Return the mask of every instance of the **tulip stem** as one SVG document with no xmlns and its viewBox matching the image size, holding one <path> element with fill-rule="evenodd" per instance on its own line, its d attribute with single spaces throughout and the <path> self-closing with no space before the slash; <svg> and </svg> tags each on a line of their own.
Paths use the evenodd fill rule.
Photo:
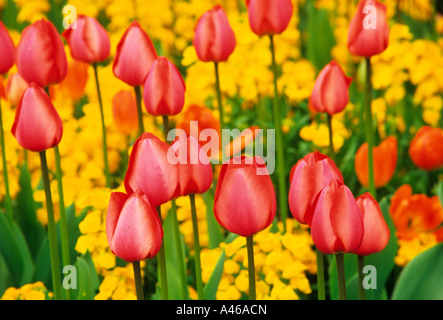
<svg viewBox="0 0 443 320">
<path fill-rule="evenodd" d="M 256 293 L 255 272 L 254 258 L 253 239 L 253 235 L 246 237 L 247 243 L 248 266 L 249 284 L 249 300 L 256 300 Z"/>
<path fill-rule="evenodd" d="M 48 223 L 48 233 L 51 265 L 54 299 L 59 301 L 61 298 L 61 286 L 60 263 L 58 247 L 55 222 L 53 205 L 51 191 L 50 186 L 48 166 L 47 167 L 46 151 L 39 152 L 41 164 L 42 178 L 45 192 Z"/>
<path fill-rule="evenodd" d="M 224 118 L 224 114 L 221 96 L 220 82 L 219 75 L 219 67 L 218 62 L 214 62 L 215 72 L 216 87 L 217 101 L 218 99 L 219 116 L 220 128 L 221 132 L 225 127 Z"/>
<path fill-rule="evenodd" d="M 359 291 L 359 299 L 362 300 L 366 300 L 366 294 L 365 290 L 363 286 L 363 276 L 364 260 L 364 256 L 360 255 L 357 256 L 358 266 L 358 273 Z"/>
<path fill-rule="evenodd" d="M 106 128 L 105 126 L 104 113 L 102 100 L 100 87 L 99 82 L 98 74 L 97 65 L 96 63 L 93 63 L 97 93 L 99 102 L 100 112 L 101 117 L 102 135 L 102 146 L 103 150 L 104 166 L 104 170 L 106 181 L 106 187 L 109 188 L 111 187 L 111 181 L 108 163 L 107 146 Z"/>
<path fill-rule="evenodd" d="M 168 300 L 168 286 L 167 281 L 166 262 L 164 240 L 163 238 L 160 250 L 158 256 L 158 264 L 160 271 L 160 280 L 161 294 L 162 300 Z M 156 207 L 161 222 L 162 221 L 161 206 Z"/>
<path fill-rule="evenodd" d="M 283 137 L 282 134 L 281 110 L 278 92 L 277 80 L 278 76 L 277 71 L 277 67 L 275 55 L 275 48 L 273 35 L 270 35 L 270 50 L 272 54 L 272 67 L 274 78 L 274 87 L 273 110 L 273 116 L 276 138 L 277 164 L 278 191 L 279 197 L 280 212 L 280 216 L 283 226 L 283 233 L 287 232 L 286 231 L 286 219 L 288 214 L 287 203 L 288 203 L 287 196 L 287 192 L 285 172 L 285 165 Z"/>
<path fill-rule="evenodd" d="M 55 162 L 56 168 L 56 177 L 58 189 L 59 199 L 59 213 L 60 217 L 59 221 L 60 225 L 60 237 L 62 258 L 62 262 L 64 266 L 70 265 L 70 255 L 69 244 L 68 229 L 64 199 L 64 194 L 62 180 L 61 159 L 58 144 L 54 149 Z M 70 300 L 70 289 L 65 290 L 67 299 Z"/>
<path fill-rule="evenodd" d="M 333 140 L 333 136 L 332 119 L 332 115 L 328 114 L 327 115 L 328 120 L 329 138 L 329 143 L 330 157 L 335 163 L 335 154 Z"/>
<path fill-rule="evenodd" d="M 6 211 L 9 219 L 12 224 L 13 216 L 12 199 L 11 199 L 9 186 L 8 171 L 6 157 L 5 143 L 3 125 L 2 115 L 1 102 L 1 98 L 0 101 L 0 140 L 2 152 L 3 173 L 5 189 L 5 201 Z"/>
<path fill-rule="evenodd" d="M 140 136 L 145 132 L 143 118 L 142 105 L 142 101 L 141 90 L 140 86 L 135 86 L 134 88 L 136 97 L 137 111 L 138 116 L 139 134 Z"/>
<path fill-rule="evenodd" d="M 325 286 L 324 265 L 324 255 L 320 250 L 316 249 L 317 259 L 317 284 L 318 300 L 325 300 Z"/>
<path fill-rule="evenodd" d="M 167 140 L 169 129 L 169 117 L 167 116 L 162 116 L 163 121 L 163 125 L 164 137 L 166 142 L 169 140 Z"/>
<path fill-rule="evenodd" d="M 345 273 L 344 266 L 344 257 L 342 253 L 337 253 L 335 254 L 337 269 L 337 276 L 338 282 L 339 296 L 340 300 L 347 300 L 346 291 Z"/>
<path fill-rule="evenodd" d="M 134 261 L 133 263 L 132 261 L 134 276 L 136 291 L 137 300 L 144 300 L 144 296 L 142 280 L 140 265 L 140 261 Z"/>
<path fill-rule="evenodd" d="M 198 225 L 196 209 L 195 200 L 195 194 L 189 194 L 190 201 L 191 205 L 191 209 L 193 229 L 194 250 L 195 252 L 195 266 L 196 284 L 198 296 L 199 300 L 203 300 L 204 298 L 202 278 L 201 264 L 200 255 L 200 247 L 199 238 Z"/>
<path fill-rule="evenodd" d="M 374 132 L 372 112 L 372 106 L 371 108 L 372 100 L 372 92 L 373 90 L 371 82 L 371 65 L 370 58 L 366 58 L 366 77 L 365 100 L 365 113 L 366 135 L 366 141 L 368 145 L 368 185 L 369 191 L 376 200 L 376 193 L 374 173 L 373 157 L 374 137 L 375 133 Z"/>
</svg>

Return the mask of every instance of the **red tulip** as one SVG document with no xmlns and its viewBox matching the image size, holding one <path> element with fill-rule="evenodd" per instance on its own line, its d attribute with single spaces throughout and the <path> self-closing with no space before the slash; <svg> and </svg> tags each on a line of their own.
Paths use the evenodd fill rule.
<svg viewBox="0 0 443 320">
<path fill-rule="evenodd" d="M 239 157 L 234 157 L 229 161 L 223 163 L 216 188 L 214 199 L 214 213 L 217 220 L 224 228 L 233 233 L 246 237 L 248 237 L 268 227 L 272 222 L 275 216 L 276 210 L 276 198 L 274 188 L 270 177 L 267 173 L 266 165 L 262 159 L 258 157 L 250 158 L 243 156 Z"/>
<path fill-rule="evenodd" d="M 115 57 L 114 56 L 113 69 L 114 75 L 121 80 L 131 86 L 142 86 L 152 64 L 157 57 L 157 54 L 153 44 L 147 33 L 143 30 L 138 22 L 134 21 L 128 28 L 123 35 L 117 47 Z"/>
<path fill-rule="evenodd" d="M 145 132 L 137 140 L 134 145 L 130 156 L 128 168 L 125 176 L 124 183 L 126 191 L 129 195 L 139 189 L 148 196 L 152 205 L 156 207 L 174 198 L 179 192 L 179 167 L 171 162 L 168 158 L 168 151 L 170 146 L 165 142 L 161 140 L 151 133 Z"/>
<path fill-rule="evenodd" d="M 198 58 L 202 61 L 207 62 L 211 61 L 216 62 L 226 61 L 235 49 L 236 43 L 235 35 L 230 25 L 226 14 L 222 6 L 216 5 L 210 10 L 203 14 L 198 21 L 195 31 L 193 42 Z"/>
<path fill-rule="evenodd" d="M 4 24 L 0 20 L 0 49 L 1 47 L 0 54 L 0 74 L 4 74 L 14 65 L 15 59 L 15 47 L 13 42 Z"/>
<path fill-rule="evenodd" d="M 352 253 L 363 256 L 379 252 L 385 248 L 389 240 L 390 232 L 389 228 L 386 223 L 378 203 L 372 196 L 371 194 L 367 192 L 358 197 L 356 200 L 363 216 L 363 222 L 365 231 L 361 245 L 357 250 Z"/>
<path fill-rule="evenodd" d="M 375 0 L 361 0 L 358 6 L 356 12 L 349 25 L 348 38 L 348 49 L 350 53 L 357 56 L 370 57 L 381 53 L 386 50 L 389 40 L 389 28 L 387 22 L 385 5 Z"/>
<path fill-rule="evenodd" d="M 30 87 L 25 91 L 17 107 L 14 122 L 11 130 L 19 145 L 26 149 L 31 151 L 40 152 L 58 145 L 61 140 L 63 132 L 62 122 L 56 110 L 52 104 L 50 99 L 43 89 L 33 82 Z"/>
<path fill-rule="evenodd" d="M 163 234 L 162 226 L 156 210 L 149 201 L 148 197 L 139 190 L 130 195 L 119 192 L 114 192 L 111 194 L 106 221 L 106 229 L 109 246 L 113 254 L 128 262 L 140 261 L 152 258 L 157 255 L 162 244 Z"/>
<path fill-rule="evenodd" d="M 175 65 L 165 57 L 158 57 L 152 64 L 148 74 L 144 83 L 143 98 L 147 112 L 155 116 L 172 116 L 178 114 L 183 109 L 186 89 L 184 81 L 179 71 Z"/>
<path fill-rule="evenodd" d="M 94 18 L 83 15 L 79 15 L 76 20 L 77 28 L 75 29 L 70 28 L 66 30 L 62 34 L 66 40 L 70 48 L 72 57 L 76 60 L 88 63 L 94 63 L 103 61 L 107 59 L 110 53 L 110 39 L 104 27 Z"/>
<path fill-rule="evenodd" d="M 336 179 L 343 183 L 343 178 L 342 174 L 335 164 L 332 159 L 317 151 L 306 155 L 296 163 L 291 170 L 290 176 L 289 203 L 290 211 L 295 219 L 302 224 L 311 225 L 312 217 L 313 212 L 311 207 L 318 193 L 333 180 Z"/>
<path fill-rule="evenodd" d="M 443 130 L 440 128 L 435 128 L 428 126 L 422 126 L 417 132 L 411 142 L 409 148 L 409 154 L 413 163 L 418 167 L 425 170 L 433 170 L 439 168 L 443 166 Z"/>
<path fill-rule="evenodd" d="M 171 151 L 174 151 L 179 165 L 179 173 L 180 195 L 183 196 L 191 194 L 201 194 L 207 191 L 211 186 L 213 177 L 213 173 L 211 164 L 205 153 L 201 151 L 201 147 L 196 139 L 191 136 L 188 137 L 186 134 L 182 134 L 178 138 L 171 146 Z"/>
<path fill-rule="evenodd" d="M 293 13 L 293 5 L 291 0 L 247 0 L 249 23 L 252 31 L 259 36 L 276 34 L 280 34 L 287 29 Z"/>
<path fill-rule="evenodd" d="M 332 61 L 324 67 L 319 74 L 314 85 L 314 86 L 310 100 L 312 107 L 319 112 L 326 112 L 331 115 L 341 112 L 347 105 L 349 101 L 349 96 L 348 89 L 352 81 L 352 78 L 346 76 L 339 64 L 334 61 Z"/>
<path fill-rule="evenodd" d="M 353 195 L 349 188 L 338 180 L 332 180 L 329 185 L 322 190 L 318 195 L 313 205 L 314 209 L 311 227 L 311 233 L 313 241 L 317 248 L 325 254 L 346 253 L 350 253 L 358 249 L 361 245 L 364 233 L 363 217 L 360 209 Z"/>
<path fill-rule="evenodd" d="M 23 31 L 21 38 L 17 47 L 17 52 L 16 61 L 19 73 L 29 83 L 34 82 L 43 87 L 60 82 L 65 78 L 68 69 L 66 56 L 62 39 L 53 24 L 47 20 L 41 19 L 26 27 Z"/>
</svg>

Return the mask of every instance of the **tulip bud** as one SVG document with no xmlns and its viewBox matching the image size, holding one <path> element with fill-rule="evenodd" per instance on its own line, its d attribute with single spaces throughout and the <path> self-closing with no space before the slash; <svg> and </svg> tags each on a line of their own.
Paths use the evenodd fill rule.
<svg viewBox="0 0 443 320">
<path fill-rule="evenodd" d="M 129 91 L 125 90 L 117 91 L 112 100 L 113 107 L 112 109 L 114 122 L 118 131 L 122 132 L 124 134 L 128 135 L 132 134 L 138 130 L 138 126 L 137 107 L 135 98 L 133 94 L 133 90 Z"/>
<path fill-rule="evenodd" d="M 28 150 L 36 152 L 40 152 L 58 145 L 61 140 L 63 132 L 62 122 L 56 110 L 52 104 L 50 99 L 43 89 L 33 82 L 30 87 L 25 91 L 17 107 L 14 122 L 11 130 L 19 145 Z"/>
<path fill-rule="evenodd" d="M 157 57 L 157 54 L 153 44 L 147 33 L 143 30 L 138 22 L 134 21 L 128 28 L 123 35 L 117 47 L 115 57 L 114 56 L 113 69 L 114 75 L 121 80 L 131 86 L 142 86 L 152 64 Z"/>
<path fill-rule="evenodd" d="M 325 254 L 346 253 L 350 253 L 356 250 L 360 247 L 364 233 L 363 217 L 360 209 L 350 189 L 338 180 L 332 180 L 329 185 L 322 190 L 318 195 L 313 205 L 313 214 L 311 226 L 311 236 L 316 247 Z"/>
<path fill-rule="evenodd" d="M 183 196 L 191 194 L 201 194 L 207 191 L 210 187 L 212 183 L 213 175 L 211 163 L 202 149 L 197 140 L 191 136 L 187 137 L 186 134 L 181 134 L 178 138 L 171 146 L 170 151 L 173 151 L 177 157 L 179 168 L 179 173 L 180 195 Z"/>
<path fill-rule="evenodd" d="M 163 231 L 159 217 L 156 210 L 151 204 L 147 196 L 139 190 L 130 195 L 119 192 L 112 192 L 107 212 L 106 225 L 106 229 L 109 246 L 113 254 L 128 262 L 140 261 L 152 258 L 157 255 L 162 245 Z"/>
<path fill-rule="evenodd" d="M 168 156 L 169 145 L 152 134 L 147 132 L 141 135 L 134 144 L 130 157 L 128 167 L 124 181 L 126 191 L 129 195 L 139 189 L 148 196 L 151 203 L 155 208 L 167 202 L 175 197 L 179 192 L 179 167 L 169 161 Z"/>
<path fill-rule="evenodd" d="M 365 230 L 362 242 L 359 248 L 352 253 L 363 256 L 379 252 L 385 248 L 389 240 L 390 232 L 389 228 L 386 223 L 378 203 L 372 196 L 371 194 L 367 192 L 357 198 L 356 200 L 363 216 L 364 231 Z"/>
<path fill-rule="evenodd" d="M 73 101 L 77 101 L 85 95 L 85 89 L 87 84 L 88 78 L 88 69 L 89 65 L 83 62 L 76 60 L 71 60 L 68 64 L 68 71 L 66 76 L 62 82 L 58 86 L 62 95 L 65 97 L 70 97 Z"/>
<path fill-rule="evenodd" d="M 393 136 L 391 136 L 386 139 L 378 146 L 373 148 L 374 177 L 375 185 L 377 188 L 385 186 L 392 178 L 395 172 L 397 161 L 397 139 Z M 358 180 L 364 187 L 368 187 L 368 146 L 365 142 L 357 151 L 355 157 L 355 170 Z"/>
<path fill-rule="evenodd" d="M 185 83 L 177 67 L 165 57 L 158 57 L 152 64 L 148 74 L 144 83 L 143 98 L 147 112 L 155 116 L 172 116 L 178 114 L 183 109 L 185 96 Z"/>
<path fill-rule="evenodd" d="M 262 171 L 267 171 L 266 165 L 262 159 L 258 157 L 250 158 L 242 156 L 240 157 L 234 157 L 222 165 L 217 184 L 214 199 L 214 212 L 216 219 L 224 228 L 233 233 L 246 237 L 248 237 L 270 226 L 275 216 L 276 210 L 276 200 L 275 191 L 270 176 Z"/>
<path fill-rule="evenodd" d="M 61 82 L 65 77 L 67 73 L 67 61 L 63 43 L 61 38 L 54 25 L 47 20 L 41 19 L 28 26 L 23 30 L 21 38 L 17 47 L 17 67 L 20 74 L 28 83 L 35 82 L 40 86 L 44 87 Z"/>
<path fill-rule="evenodd" d="M 312 217 L 313 212 L 311 207 L 318 193 L 333 180 L 336 179 L 343 183 L 343 178 L 342 174 L 335 164 L 332 159 L 317 151 L 306 155 L 296 163 L 291 170 L 290 176 L 289 203 L 290 211 L 295 219 L 302 224 L 311 225 Z"/>
<path fill-rule="evenodd" d="M 19 102 L 24 92 L 29 86 L 29 84 L 21 77 L 19 73 L 9 74 L 8 80 L 6 86 L 6 95 L 8 100 L 12 106 L 16 106 Z"/>
<path fill-rule="evenodd" d="M 94 18 L 83 15 L 79 15 L 76 21 L 77 25 L 77 29 L 70 28 L 66 30 L 62 34 L 66 40 L 70 48 L 72 57 L 76 60 L 88 63 L 94 63 L 103 61 L 107 59 L 110 53 L 110 40 L 106 31 L 100 23 Z"/>
<path fill-rule="evenodd" d="M 411 142 L 409 148 L 409 154 L 411 159 L 415 166 L 425 170 L 433 170 L 443 166 L 443 130 L 440 128 L 435 128 L 428 126 L 422 126 L 417 132 Z"/>
<path fill-rule="evenodd" d="M 375 0 L 363 0 L 360 1 L 355 14 L 350 23 L 348 34 L 348 49 L 350 53 L 357 56 L 370 57 L 381 53 L 386 50 L 389 40 L 389 28 L 387 22 L 385 5 Z"/>
<path fill-rule="evenodd" d="M 249 23 L 252 31 L 259 36 L 267 35 L 280 34 L 287 29 L 293 13 L 293 5 L 291 0 L 247 0 Z"/>
<path fill-rule="evenodd" d="M 315 82 L 310 101 L 313 108 L 318 112 L 326 112 L 331 115 L 342 112 L 349 102 L 349 96 L 348 89 L 352 81 L 352 78 L 346 76 L 342 69 L 337 62 L 332 61 L 324 67 L 319 74 Z"/>
<path fill-rule="evenodd" d="M 4 74 L 14 65 L 15 59 L 15 47 L 13 42 L 4 24 L 0 20 L 0 49 L 1 47 L 0 54 L 0 74 Z"/>
<path fill-rule="evenodd" d="M 198 21 L 195 31 L 193 42 L 198 58 L 202 61 L 207 62 L 211 61 L 216 62 L 226 61 L 235 49 L 236 43 L 235 35 L 230 25 L 224 9 L 220 5 L 216 5 L 210 10 L 203 14 Z"/>
</svg>

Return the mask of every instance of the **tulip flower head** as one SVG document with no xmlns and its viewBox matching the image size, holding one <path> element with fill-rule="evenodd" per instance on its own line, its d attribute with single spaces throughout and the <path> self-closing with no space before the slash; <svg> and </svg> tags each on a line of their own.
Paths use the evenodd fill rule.
<svg viewBox="0 0 443 320">
<path fill-rule="evenodd" d="M 390 238 L 390 231 L 383 216 L 381 209 L 377 201 L 372 196 L 370 193 L 366 192 L 356 199 L 358 205 L 362 213 L 363 217 L 364 230 L 365 230 L 362 242 L 359 248 L 352 253 L 363 256 L 379 252 L 385 248 Z"/>
<path fill-rule="evenodd" d="M 336 179 L 344 183 L 342 174 L 335 164 L 333 160 L 317 151 L 308 154 L 297 162 L 293 167 L 290 174 L 289 205 L 291 213 L 296 220 L 302 224 L 310 225 L 312 220 L 312 206 L 317 195 L 324 187 L 328 186 L 331 181 Z"/>
<path fill-rule="evenodd" d="M 409 148 L 409 154 L 412 161 L 419 168 L 429 171 L 439 168 L 443 166 L 443 130 L 440 128 L 435 128 L 428 126 L 422 126 L 417 132 L 411 142 Z"/>
<path fill-rule="evenodd" d="M 4 74 L 14 65 L 15 59 L 15 47 L 13 42 L 4 24 L 0 20 L 0 49 L 1 47 L 0 54 L 0 74 Z"/>
<path fill-rule="evenodd" d="M 247 3 L 249 22 L 252 31 L 259 36 L 279 34 L 286 30 L 292 17 L 293 11 L 293 5 L 291 0 L 247 0 L 246 5 Z"/>
<path fill-rule="evenodd" d="M 159 57 L 153 62 L 145 81 L 144 84 L 143 98 L 147 112 L 155 116 L 171 116 L 179 114 L 184 107 L 185 83 L 178 69 L 171 61 L 166 58 L 161 56 Z"/>
<path fill-rule="evenodd" d="M 276 210 L 276 200 L 275 191 L 270 176 L 265 174 L 258 174 L 266 170 L 266 165 L 263 160 L 257 156 L 253 158 L 242 156 L 240 157 L 234 157 L 222 165 L 217 183 L 214 200 L 214 212 L 216 219 L 224 228 L 233 233 L 246 237 L 248 237 L 268 227 L 272 222 L 275 216 Z"/>
<path fill-rule="evenodd" d="M 45 19 L 41 19 L 26 27 L 23 31 L 17 47 L 16 60 L 18 71 L 23 78 L 29 83 L 34 82 L 43 88 L 60 82 L 65 78 L 68 68 L 67 60 L 63 42 L 57 30 L 53 24 Z"/>
<path fill-rule="evenodd" d="M 12 106 L 16 106 L 19 102 L 24 92 L 29 86 L 29 84 L 21 77 L 19 73 L 13 73 L 8 76 L 8 79 L 5 90 L 6 92 L 6 96 Z"/>
<path fill-rule="evenodd" d="M 332 61 L 324 67 L 319 74 L 314 85 L 314 86 L 310 100 L 311 106 L 318 112 L 326 112 L 330 115 L 338 113 L 344 110 L 349 101 L 349 94 L 348 89 L 352 81 L 352 78 L 346 76 L 339 64 L 335 61 Z"/>
<path fill-rule="evenodd" d="M 350 53 L 357 56 L 370 57 L 381 53 L 386 50 L 389 40 L 389 29 L 386 16 L 386 6 L 383 4 L 375 0 L 361 0 L 351 21 L 349 26 L 347 47 Z"/>
<path fill-rule="evenodd" d="M 157 57 L 157 54 L 153 44 L 147 33 L 143 30 L 137 21 L 133 21 L 132 23 L 125 32 L 117 46 L 116 52 L 113 63 L 113 71 L 115 76 L 119 79 L 131 86 L 142 86 L 152 64 Z"/>
<path fill-rule="evenodd" d="M 14 122 L 11 130 L 19 145 L 28 150 L 36 152 L 40 152 L 48 149 L 57 146 L 61 140 L 63 132 L 63 128 L 61 119 L 45 91 L 35 83 L 31 83 L 29 87 L 24 93 L 17 107 Z"/>
<path fill-rule="evenodd" d="M 113 107 L 112 109 L 114 122 L 116 126 L 117 130 L 126 135 L 130 135 L 137 131 L 138 120 L 137 113 L 137 107 L 135 98 L 132 90 L 119 90 L 114 96 L 112 100 Z"/>
<path fill-rule="evenodd" d="M 219 62 L 226 61 L 235 49 L 236 43 L 235 35 L 230 25 L 225 11 L 220 5 L 216 5 L 210 10 L 203 14 L 198 20 L 193 41 L 194 46 L 198 57 L 201 61 L 208 62 L 210 61 L 215 62 Z"/>
<path fill-rule="evenodd" d="M 352 193 L 348 187 L 338 180 L 332 180 L 328 186 L 323 189 L 317 196 L 314 205 L 311 227 L 311 233 L 314 244 L 319 250 L 325 254 L 350 253 L 358 249 L 362 243 L 364 232 L 363 217 L 360 209 Z"/>
<path fill-rule="evenodd" d="M 107 213 L 106 224 L 107 239 L 112 253 L 124 260 L 129 262 L 140 261 L 152 258 L 157 255 L 162 245 L 163 231 L 161 223 L 157 212 L 150 202 L 147 196 L 138 190 L 130 195 L 119 192 L 113 192 L 111 195 Z"/>
<path fill-rule="evenodd" d="M 79 15 L 76 21 L 77 25 L 77 29 L 70 28 L 65 30 L 62 34 L 66 40 L 70 48 L 72 57 L 76 60 L 88 63 L 94 63 L 104 61 L 109 57 L 110 51 L 110 39 L 104 27 L 94 18 L 83 15 Z"/>
</svg>

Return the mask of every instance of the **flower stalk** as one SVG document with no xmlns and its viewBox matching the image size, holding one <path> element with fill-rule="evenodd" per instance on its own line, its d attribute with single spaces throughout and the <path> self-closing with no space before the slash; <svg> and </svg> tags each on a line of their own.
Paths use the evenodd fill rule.
<svg viewBox="0 0 443 320">
<path fill-rule="evenodd" d="M 247 243 L 248 266 L 249 284 L 249 300 L 256 300 L 256 291 L 255 270 L 254 256 L 253 241 L 253 235 L 246 237 Z"/>
</svg>

